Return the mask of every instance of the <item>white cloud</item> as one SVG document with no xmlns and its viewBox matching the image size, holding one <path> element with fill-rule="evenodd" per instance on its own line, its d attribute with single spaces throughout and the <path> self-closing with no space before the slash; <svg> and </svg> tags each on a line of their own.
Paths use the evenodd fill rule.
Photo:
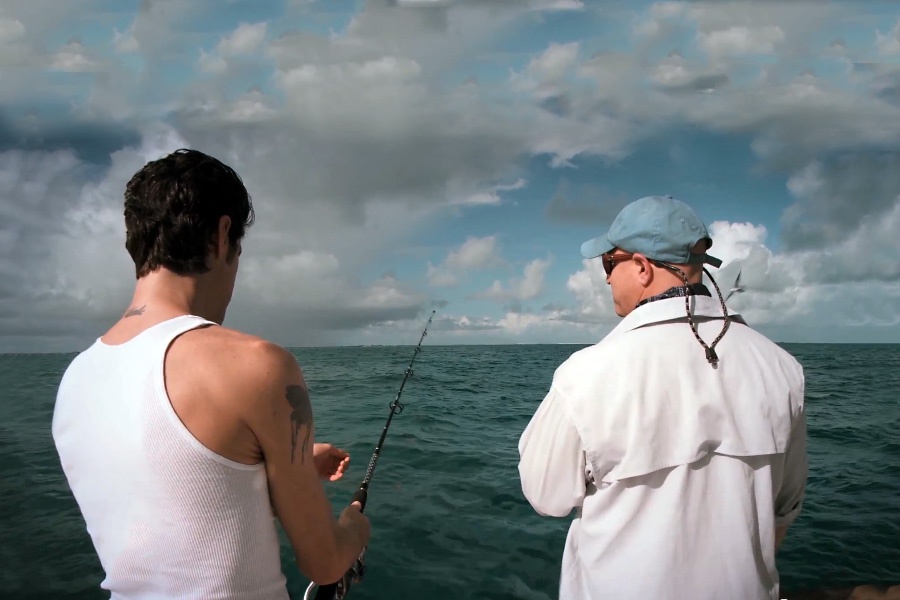
<svg viewBox="0 0 900 600">
<path fill-rule="evenodd" d="M 510 301 L 522 301 L 529 300 L 539 297 L 544 291 L 544 280 L 547 270 L 553 261 L 549 259 L 535 259 L 528 263 L 524 268 L 522 277 L 512 279 L 505 285 L 496 279 L 489 289 L 476 296 L 505 302 Z"/>
<path fill-rule="evenodd" d="M 244 54 L 251 54 L 261 50 L 267 35 L 267 22 L 252 23 L 242 23 L 228 36 L 222 39 L 217 47 L 217 51 L 224 56 L 228 56 Z"/>
<path fill-rule="evenodd" d="M 497 324 L 503 329 L 513 334 L 519 335 L 524 333 L 530 328 L 541 325 L 547 322 L 547 319 L 539 315 L 526 313 L 520 313 L 508 312 L 505 316 L 498 320 Z"/>
<path fill-rule="evenodd" d="M 13 341 L 21 349 L 21 341 L 11 335 L 16 331 L 33 327 L 32 344 L 50 343 L 48 335 L 61 336 L 55 342 L 64 350 L 84 343 L 116 318 L 126 306 L 134 281 L 134 267 L 124 249 L 122 198 L 125 183 L 143 164 L 187 143 L 171 130 L 147 133 L 140 146 L 115 152 L 108 172 L 98 180 L 90 179 L 90 170 L 68 150 L 53 153 L 12 151 L 0 154 L 0 206 L 10 207 L 0 228 L 0 250 L 15 249 L 16 261 L 0 263 L 0 316 L 0 348 Z M 295 228 L 283 237 L 270 217 L 271 206 L 257 205 L 257 223 L 248 231 L 233 302 L 229 312 L 229 324 L 283 343 L 326 343 L 334 333 L 392 319 L 408 319 L 419 314 L 428 298 L 389 273 L 369 282 L 360 281 L 333 251 L 298 245 Z M 458 257 L 453 264 L 465 264 L 473 255 Z M 22 268 L 29 264 L 41 264 L 41 269 Z M 46 214 L 58 215 L 48 220 Z"/>
<path fill-rule="evenodd" d="M 534 10 L 544 10 L 567 11 L 579 11 L 584 9 L 586 4 L 581 0 L 547 0 L 546 4 L 540 4 L 536 6 Z"/>
<path fill-rule="evenodd" d="M 119 32 L 118 29 L 114 29 L 113 44 L 116 51 L 122 53 L 135 53 L 140 50 L 140 46 L 134 35 L 133 26 L 124 33 Z"/>
<path fill-rule="evenodd" d="M 459 277 L 445 268 L 437 267 L 428 262 L 426 276 L 429 284 L 433 287 L 451 287 L 456 286 L 459 282 Z"/>
<path fill-rule="evenodd" d="M 346 28 L 323 34 L 292 26 L 288 17 L 313 15 L 323 4 L 293 1 L 280 22 L 246 23 L 219 36 L 193 30 L 192 22 L 215 4 L 205 0 L 146 0 L 123 34 L 112 26 L 129 22 L 92 1 L 9 0 L 0 19 L 0 64 L 24 67 L 3 70 L 0 103 L 17 107 L 42 98 L 66 106 L 63 132 L 50 128 L 38 113 L 13 122 L 18 136 L 74 150 L 3 155 L 0 174 L 10 198 L 30 199 L 0 231 L 0 248 L 17 248 L 15 260 L 49 266 L 41 275 L 0 263 L 38 301 L 33 308 L 43 314 L 100 314 L 116 305 L 123 290 L 78 267 L 79 234 L 97 231 L 99 237 L 83 244 L 86 257 L 99 259 L 111 247 L 121 248 L 121 195 L 124 182 L 146 157 L 184 145 L 206 149 L 237 168 L 258 202 L 259 220 L 249 237 L 234 316 L 269 328 L 261 315 L 252 314 L 250 300 L 265 302 L 271 313 L 290 309 L 307 316 L 318 310 L 330 328 L 356 306 L 370 322 L 385 323 L 411 311 L 422 296 L 391 276 L 371 278 L 381 259 L 415 241 L 416 227 L 468 212 L 459 205 L 498 206 L 481 212 L 489 219 L 503 213 L 504 193 L 524 188 L 531 175 L 520 167 L 537 157 L 555 167 L 573 166 L 586 154 L 614 163 L 673 129 L 748 139 L 761 168 L 784 176 L 796 202 L 784 213 L 780 250 L 757 223 L 715 224 L 716 253 L 729 260 L 743 260 L 746 292 L 733 298 L 762 323 L 807 318 L 814 310 L 835 311 L 841 292 L 867 307 L 856 323 L 891 322 L 861 300 L 862 290 L 889 292 L 900 256 L 893 232 L 900 224 L 896 206 L 900 109 L 896 71 L 877 58 L 897 52 L 900 27 L 843 5 L 822 6 L 816 3 L 660 2 L 645 10 L 603 13 L 633 39 L 618 52 L 597 38 L 546 44 L 525 56 L 493 51 L 505 32 L 542 19 L 534 10 L 597 10 L 576 0 L 462 1 L 403 11 L 387 0 L 365 2 Z M 616 319 L 596 260 L 568 277 L 571 306 L 535 312 L 512 311 L 503 318 L 457 317 L 455 328 L 564 332 L 574 323 L 602 328 Z M 470 240 L 427 271 L 434 287 L 462 284 L 469 272 L 502 264 L 495 236 Z M 67 28 L 81 14 L 96 14 L 112 34 L 111 48 L 86 47 L 78 41 L 45 47 L 47 40 L 76 39 Z M 548 270 L 533 262 L 533 269 L 510 281 L 499 279 L 487 293 L 512 302 L 535 297 Z M 158 84 L 174 62 L 205 72 L 176 87 Z M 840 23 L 855 10 L 854 23 L 873 33 L 861 48 Z M 44 210 L 60 213 L 71 232 L 40 229 Z M 480 74 L 504 69 L 513 59 L 521 70 L 504 82 Z M 156 122 L 176 123 L 169 137 L 157 137 L 145 127 Z M 46 76 L 50 69 L 99 73 L 92 77 Z M 107 165 L 103 148 L 125 146 Z M 53 195 L 69 199 L 65 207 L 54 204 Z M 127 256 L 114 267 L 128 272 Z M 271 268 L 276 282 L 260 278 Z"/>
<path fill-rule="evenodd" d="M 513 184 L 492 186 L 490 190 L 476 193 L 464 198 L 460 200 L 451 201 L 451 204 L 468 205 L 491 205 L 495 206 L 502 203 L 500 192 L 512 191 L 522 189 L 527 186 L 527 181 L 519 177 Z"/>
<path fill-rule="evenodd" d="M 229 72 L 230 61 L 237 57 L 245 57 L 249 55 L 257 55 L 264 49 L 268 28 L 266 21 L 252 24 L 242 23 L 231 33 L 220 40 L 213 51 L 207 52 L 201 48 L 197 64 L 201 71 L 216 75 L 223 75 Z"/>
<path fill-rule="evenodd" d="M 21 21 L 16 19 L 0 18 L 0 47 L 21 40 L 25 34 L 25 28 Z"/>
<path fill-rule="evenodd" d="M 440 265 L 435 266 L 428 262 L 426 275 L 431 286 L 436 287 L 450 287 L 455 285 L 470 272 L 486 269 L 503 263 L 498 253 L 497 240 L 496 236 L 489 236 L 481 238 L 470 236 L 458 249 L 451 251 Z"/>
<path fill-rule="evenodd" d="M 96 71 L 100 69 L 101 65 L 97 60 L 93 59 L 85 46 L 79 42 L 74 41 L 69 43 L 52 56 L 49 67 L 53 70 L 67 72 L 81 72 Z"/>
<path fill-rule="evenodd" d="M 745 26 L 731 26 L 724 29 L 699 33 L 699 43 L 711 56 L 734 55 L 749 55 L 770 54 L 774 52 L 779 44 L 785 40 L 785 34 L 781 27 L 773 24 L 761 27 L 753 28 Z"/>
<path fill-rule="evenodd" d="M 563 44 L 551 43 L 541 55 L 531 60 L 526 69 L 527 74 L 533 77 L 540 83 L 550 83 L 559 82 L 575 66 L 579 53 L 579 42 L 572 42 Z"/>
<path fill-rule="evenodd" d="M 881 55 L 890 56 L 900 54 L 900 21 L 898 21 L 889 34 L 883 34 L 879 31 L 876 31 L 876 39 L 875 43 L 877 50 Z"/>
<path fill-rule="evenodd" d="M 568 314 L 568 319 L 576 322 L 593 323 L 610 323 L 616 318 L 609 288 L 606 282 L 606 277 L 599 260 L 582 260 L 582 269 L 570 275 L 566 284 L 566 288 L 574 297 L 577 303 L 575 310 Z"/>
<path fill-rule="evenodd" d="M 198 61 L 198 66 L 202 72 L 217 74 L 222 74 L 227 72 L 228 66 L 227 60 L 221 56 L 215 53 L 208 53 L 201 49 Z"/>
</svg>

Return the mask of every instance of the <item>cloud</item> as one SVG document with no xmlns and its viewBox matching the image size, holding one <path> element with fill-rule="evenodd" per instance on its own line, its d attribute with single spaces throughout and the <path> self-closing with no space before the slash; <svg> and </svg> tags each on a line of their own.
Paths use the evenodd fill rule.
<svg viewBox="0 0 900 600">
<path fill-rule="evenodd" d="M 125 33 L 119 32 L 118 29 L 114 29 L 113 42 L 113 46 L 117 52 L 124 53 L 134 53 L 140 51 L 140 46 L 134 35 L 133 27 L 128 29 Z"/>
<path fill-rule="evenodd" d="M 575 323 L 596 324 L 612 324 L 616 318 L 612 301 L 606 281 L 606 277 L 599 260 L 582 260 L 582 269 L 570 275 L 566 283 L 566 289 L 574 298 L 576 305 L 574 309 L 553 308 L 559 319 Z"/>
<path fill-rule="evenodd" d="M 900 20 L 899 20 L 888 34 L 883 34 L 879 31 L 876 32 L 876 47 L 880 55 L 888 56 L 892 56 L 900 54 Z"/>
<path fill-rule="evenodd" d="M 633 200 L 622 194 L 616 194 L 600 186 L 590 184 L 573 186 L 564 178 L 560 183 L 555 194 L 547 205 L 545 213 L 549 219 L 564 222 L 610 225 L 622 208 Z"/>
<path fill-rule="evenodd" d="M 698 68 L 693 66 L 681 55 L 674 53 L 664 59 L 652 69 L 651 79 L 659 87 L 668 91 L 681 91 L 693 93 L 714 91 L 723 87 L 730 82 L 730 76 L 719 68 Z"/>
<path fill-rule="evenodd" d="M 109 170 L 100 178 L 93 177 L 94 170 L 70 151 L 42 152 L 8 151 L 0 155 L 0 197 L 5 219 L 0 228 L 0 246 L 16 256 L 15 262 L 0 262 L 0 314 L 0 348 L 8 350 L 49 343 L 64 351 L 96 334 L 126 309 L 134 279 L 133 267 L 124 249 L 124 226 L 121 200 L 125 182 L 144 163 L 185 144 L 174 131 L 168 130 L 145 138 L 140 146 L 114 152 Z M 249 230 L 229 320 L 234 325 L 284 343 L 326 343 L 340 332 L 391 320 L 416 318 L 429 298 L 388 274 L 366 284 L 354 277 L 352 270 L 343 269 L 339 257 L 327 251 L 304 249 L 280 237 L 272 222 L 266 219 Z M 30 345 L 23 346 L 18 333 L 31 329 Z M 269 207 L 261 206 L 258 214 L 269 215 Z"/>
<path fill-rule="evenodd" d="M 490 190 L 486 192 L 479 192 L 457 201 L 452 201 L 451 204 L 468 205 L 490 205 L 495 206 L 502 203 L 502 199 L 499 192 L 513 191 L 525 188 L 527 184 L 526 180 L 519 178 L 513 184 L 492 186 Z"/>
<path fill-rule="evenodd" d="M 50 68 L 55 71 L 70 72 L 84 72 L 99 71 L 101 68 L 101 63 L 97 60 L 91 57 L 91 54 L 83 44 L 77 41 L 72 41 L 67 44 L 52 57 L 50 64 Z"/>
<path fill-rule="evenodd" d="M 5 18 L 0 18 L 0 46 L 7 47 L 23 39 L 25 35 L 25 28 L 21 21 L 17 19 Z"/>
<path fill-rule="evenodd" d="M 682 126 L 698 127 L 709 132 L 750 136 L 752 147 L 767 169 L 791 172 L 826 154 L 854 148 L 895 147 L 900 131 L 891 124 L 900 122 L 900 108 L 867 94 L 866 84 L 874 77 L 868 74 L 834 85 L 834 77 L 816 76 L 817 71 L 833 69 L 832 60 L 843 70 L 847 67 L 844 57 L 818 58 L 814 38 L 817 27 L 828 25 L 835 29 L 848 7 L 824 7 L 811 3 L 767 3 L 762 11 L 751 3 L 656 3 L 641 19 L 632 53 L 608 50 L 595 53 L 573 68 L 573 76 L 555 83 L 554 96 L 564 100 L 565 111 L 543 117 L 555 132 L 536 144 L 537 150 L 551 153 L 553 165 L 565 165 L 581 153 L 615 160 L 629 153 L 634 146 L 663 131 Z M 748 62 L 745 53 L 762 51 L 773 54 L 783 61 Z M 647 76 L 657 85 L 647 90 Z"/>
<path fill-rule="evenodd" d="M 464 315 L 459 317 L 443 317 L 435 319 L 434 324 L 434 328 L 438 331 L 461 332 L 476 332 L 498 330 L 501 326 L 488 317 L 472 318 Z"/>
<path fill-rule="evenodd" d="M 541 55 L 532 59 L 525 69 L 525 79 L 521 84 L 525 89 L 529 89 L 538 97 L 552 94 L 571 72 L 576 65 L 579 54 L 579 42 L 572 42 L 563 44 L 551 43 Z"/>
<path fill-rule="evenodd" d="M 458 249 L 451 251 L 440 265 L 435 266 L 428 262 L 427 267 L 427 276 L 429 284 L 434 287 L 452 287 L 458 284 L 468 273 L 504 264 L 498 253 L 497 236 L 489 236 L 480 238 L 470 236 Z"/>
<path fill-rule="evenodd" d="M 218 52 L 225 56 L 255 53 L 261 49 L 267 36 L 267 22 L 260 22 L 258 23 L 243 23 L 230 35 L 222 40 L 217 47 Z"/>
<path fill-rule="evenodd" d="M 202 71 L 213 74 L 222 75 L 227 73 L 234 59 L 257 55 L 265 48 L 264 44 L 267 37 L 268 25 L 265 21 L 259 23 L 242 23 L 233 31 L 229 35 L 222 37 L 212 52 L 207 52 L 201 49 L 198 66 Z"/>
<path fill-rule="evenodd" d="M 503 284 L 499 280 L 495 280 L 490 288 L 476 295 L 476 297 L 506 302 L 511 301 L 522 301 L 529 300 L 539 297 L 544 291 L 544 279 L 547 271 L 553 260 L 549 259 L 535 259 L 528 263 L 524 268 L 522 277 L 511 279 L 507 284 Z"/>
<path fill-rule="evenodd" d="M 767 25 L 762 27 L 752 28 L 745 26 L 733 26 L 708 32 L 699 32 L 699 43 L 709 55 L 715 56 L 728 55 L 768 54 L 774 53 L 779 44 L 785 40 L 785 34 L 781 27 L 774 25 Z"/>
<path fill-rule="evenodd" d="M 257 203 L 259 220 L 249 235 L 231 320 L 297 340 L 339 340 L 348 326 L 399 327 L 436 299 L 381 267 L 420 241 L 424 227 L 446 227 L 475 213 L 486 219 L 513 219 L 539 201 L 555 227 L 608 223 L 627 200 L 615 184 L 585 175 L 587 161 L 612 166 L 674 132 L 747 142 L 758 173 L 783 178 L 793 201 L 778 224 L 724 223 L 716 227 L 717 253 L 741 262 L 745 292 L 732 299 L 762 323 L 802 323 L 818 310 L 847 319 L 838 302 L 845 297 L 864 307 L 853 323 L 890 323 L 889 315 L 862 299 L 875 291 L 890 299 L 900 257 L 896 239 L 900 130 L 900 69 L 884 59 L 897 52 L 899 23 L 847 4 L 663 2 L 619 12 L 572 0 L 460 0 L 410 8 L 388 0 L 368 0 L 354 13 L 323 13 L 323 3 L 291 0 L 277 19 L 249 19 L 235 4 L 196 0 L 142 0 L 137 11 L 98 0 L 7 0 L 0 19 L 0 191 L 2 203 L 0 311 L 7 346 L 30 326 L 57 345 L 91 334 L 127 300 L 131 266 L 122 248 L 121 197 L 125 180 L 145 161 L 184 145 L 210 152 L 238 169 Z M 506 304 L 495 312 L 454 317 L 460 337 L 479 329 L 509 336 L 585 331 L 592 336 L 615 321 L 597 262 L 582 264 L 567 275 L 568 302 L 554 296 L 546 309 L 534 310 L 522 302 L 542 298 L 540 281 L 565 275 L 533 262 L 532 270 L 489 287 L 470 273 L 507 264 L 499 257 L 498 235 L 471 239 L 436 265 L 424 264 L 431 287 L 467 285 L 460 298 L 480 292 Z M 583 15 L 555 15 L 553 19 L 607 19 L 617 38 L 533 34 L 547 12 L 573 10 Z M 543 198 L 563 169 L 581 169 L 576 184 L 563 179 L 549 201 Z M 110 265 L 111 275 L 83 267 L 83 261 Z"/>
<path fill-rule="evenodd" d="M 827 248 L 773 251 L 766 247 L 766 228 L 748 223 L 715 222 L 710 225 L 710 232 L 714 240 L 714 254 L 724 261 L 721 272 L 725 272 L 731 264 L 740 263 L 741 273 L 740 285 L 745 291 L 734 296 L 730 303 L 747 314 L 752 322 L 763 325 L 786 324 L 814 326 L 825 315 L 834 315 L 830 320 L 834 326 L 885 321 L 885 309 L 877 303 L 856 301 L 874 289 L 890 292 L 900 279 L 900 244 L 895 233 L 900 225 L 900 200 L 896 200 L 888 213 L 876 219 L 866 219 L 841 242 Z M 852 316 L 841 307 L 845 306 L 855 306 Z"/>
<path fill-rule="evenodd" d="M 867 222 L 880 220 L 893 210 L 900 195 L 900 147 L 891 152 L 848 152 L 823 160 L 813 161 L 793 174 L 786 185 L 798 201 L 786 210 L 784 216 L 784 240 L 791 249 L 824 248 L 845 240 Z"/>
</svg>

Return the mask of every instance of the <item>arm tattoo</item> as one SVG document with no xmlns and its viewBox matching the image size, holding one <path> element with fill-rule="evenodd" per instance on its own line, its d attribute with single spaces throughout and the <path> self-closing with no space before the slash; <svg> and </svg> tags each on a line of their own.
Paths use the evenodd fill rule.
<svg viewBox="0 0 900 600">
<path fill-rule="evenodd" d="M 127 311 L 124 315 L 125 318 L 129 317 L 142 315 L 146 308 L 146 304 L 138 308 L 132 308 Z"/>
<path fill-rule="evenodd" d="M 306 427 L 305 437 L 301 446 L 301 465 L 305 459 L 305 452 L 312 428 L 313 415 L 307 390 L 303 386 L 297 385 L 288 385 L 286 388 L 286 397 L 293 410 L 290 417 L 292 429 L 292 437 L 291 462 L 293 462 L 298 439 L 301 428 Z"/>
</svg>

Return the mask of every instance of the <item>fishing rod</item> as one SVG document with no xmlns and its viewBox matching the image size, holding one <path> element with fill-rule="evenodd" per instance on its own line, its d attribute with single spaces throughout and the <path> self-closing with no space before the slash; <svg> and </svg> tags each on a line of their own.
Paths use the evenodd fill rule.
<svg viewBox="0 0 900 600">
<path fill-rule="evenodd" d="M 389 405 L 390 412 L 367 468 L 365 476 L 360 486 L 354 494 L 351 502 L 360 502 L 360 513 L 364 510 L 366 504 L 368 488 L 372 477 L 389 427 L 395 414 L 402 413 L 404 406 L 399 401 L 407 380 L 413 373 L 412 368 L 414 362 L 421 349 L 422 343 L 436 311 L 433 310 L 422 333 L 395 398 Z M 334 583 L 318 586 L 313 582 L 309 583 L 303 600 L 341 600 L 346 597 L 352 585 L 361 581 L 365 573 L 364 555 L 367 548 L 363 548 L 358 558 L 341 579 Z M 310 595 L 316 590 L 315 596 Z"/>
</svg>

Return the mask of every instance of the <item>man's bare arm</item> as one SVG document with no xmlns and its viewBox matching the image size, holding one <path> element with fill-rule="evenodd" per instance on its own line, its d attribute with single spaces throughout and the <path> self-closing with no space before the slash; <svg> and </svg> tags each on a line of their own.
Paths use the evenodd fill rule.
<svg viewBox="0 0 900 600">
<path fill-rule="evenodd" d="M 306 458 L 306 453 L 313 427 L 313 415 L 307 390 L 303 385 L 286 385 L 285 396 L 292 409 L 290 417 L 292 429 L 291 452 L 291 462 L 294 462 L 298 441 L 302 431 L 305 435 L 300 442 L 301 454 L 300 463 L 304 462 Z"/>
<path fill-rule="evenodd" d="M 786 535 L 788 527 L 786 526 L 777 526 L 775 532 L 775 551 L 777 552 Z"/>
<path fill-rule="evenodd" d="M 334 582 L 344 574 L 368 542 L 369 532 L 368 520 L 355 507 L 349 507 L 336 519 L 312 460 L 314 439 L 313 414 L 308 392 L 299 366 L 288 352 L 274 345 L 266 344 L 255 353 L 254 361 L 258 360 L 260 377 L 248 424 L 259 442 L 265 461 L 272 505 L 292 545 L 298 567 L 303 574 L 320 584 Z"/>
</svg>

